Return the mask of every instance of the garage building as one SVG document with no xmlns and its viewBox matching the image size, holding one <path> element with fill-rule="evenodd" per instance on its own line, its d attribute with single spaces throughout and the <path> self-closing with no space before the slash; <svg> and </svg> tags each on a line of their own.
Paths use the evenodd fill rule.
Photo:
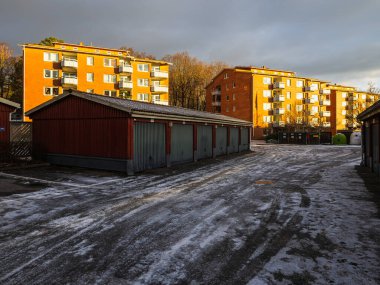
<svg viewBox="0 0 380 285">
<path fill-rule="evenodd" d="M 222 115 L 175 107 L 166 106 L 110 97 L 71 90 L 31 110 L 27 114 L 33 121 L 33 158 L 42 159 L 54 164 L 68 165 L 122 171 L 130 174 L 148 169 L 195 161 L 206 158 L 249 150 L 251 123 L 245 121 Z"/>
<path fill-rule="evenodd" d="M 363 162 L 364 166 L 368 167 L 380 177 L 380 101 L 379 101 L 373 105 L 360 114 L 356 117 L 363 122 L 362 129 L 362 152 Z"/>
</svg>

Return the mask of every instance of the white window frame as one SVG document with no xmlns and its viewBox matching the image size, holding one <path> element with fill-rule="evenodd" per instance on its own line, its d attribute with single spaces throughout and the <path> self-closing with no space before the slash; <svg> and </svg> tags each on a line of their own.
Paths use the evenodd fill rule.
<svg viewBox="0 0 380 285">
<path fill-rule="evenodd" d="M 296 111 L 298 112 L 302 112 L 303 110 L 303 105 L 296 105 Z"/>
<path fill-rule="evenodd" d="M 105 58 L 103 59 L 104 67 L 112 67 L 112 68 L 116 67 L 117 63 L 117 60 L 113 58 Z"/>
<path fill-rule="evenodd" d="M 116 75 L 112 74 L 105 74 L 104 73 L 103 78 L 104 83 L 116 83 Z"/>
<path fill-rule="evenodd" d="M 59 54 L 57 53 L 48 52 L 44 52 L 43 54 L 43 58 L 45 62 L 58 62 L 59 60 Z"/>
<path fill-rule="evenodd" d="M 59 78 L 59 71 L 57 70 L 44 69 L 44 78 L 57 79 Z M 49 74 L 47 77 L 46 72 L 50 73 Z M 56 76 L 53 75 L 56 74 Z"/>
<path fill-rule="evenodd" d="M 117 94 L 116 90 L 104 90 L 103 94 L 106 96 L 112 97 L 116 97 L 117 95 Z M 114 94 L 114 96 L 111 95 Z"/>
<path fill-rule="evenodd" d="M 296 99 L 298 100 L 302 100 L 303 98 L 303 93 L 296 93 Z"/>
<path fill-rule="evenodd" d="M 137 83 L 138 86 L 143 87 L 149 87 L 149 79 L 142 78 L 138 78 Z M 146 93 L 142 93 L 140 94 L 144 94 Z"/>
<path fill-rule="evenodd" d="M 148 102 L 149 100 L 149 94 L 147 93 L 138 93 L 137 96 L 137 100 L 140 101 Z"/>
<path fill-rule="evenodd" d="M 92 56 L 87 56 L 86 62 L 87 66 L 93 66 L 94 64 L 94 57 Z"/>
<path fill-rule="evenodd" d="M 268 110 L 272 110 L 272 104 L 270 103 L 263 103 L 263 110 L 268 111 Z"/>
<path fill-rule="evenodd" d="M 344 107 L 348 105 L 346 101 L 343 101 L 342 103 L 342 107 Z"/>
<path fill-rule="evenodd" d="M 296 83 L 296 87 L 303 87 L 304 86 L 304 82 L 301 80 L 297 80 Z"/>
<path fill-rule="evenodd" d="M 341 93 L 342 97 L 343 98 L 347 98 L 347 92 L 343 92 Z"/>
<path fill-rule="evenodd" d="M 270 90 L 263 90 L 263 97 L 269 98 L 272 97 L 272 91 Z"/>
<path fill-rule="evenodd" d="M 286 97 L 287 99 L 291 99 L 291 92 L 289 91 L 286 92 Z"/>
<path fill-rule="evenodd" d="M 290 87 L 291 85 L 291 79 L 287 79 L 286 82 L 287 86 Z"/>
<path fill-rule="evenodd" d="M 291 111 L 292 107 L 292 104 L 287 104 L 287 108 L 286 106 L 287 111 Z"/>
<path fill-rule="evenodd" d="M 86 73 L 86 78 L 87 82 L 94 82 L 94 73 Z"/>
<path fill-rule="evenodd" d="M 43 92 L 44 96 L 55 96 L 59 95 L 59 87 L 43 87 Z M 46 91 L 47 89 L 51 91 L 49 91 L 50 93 L 51 94 L 47 94 Z M 57 91 L 57 94 L 54 94 L 54 89 L 58 90 Z"/>
<path fill-rule="evenodd" d="M 272 123 L 272 116 L 263 116 L 263 122 L 266 123 Z"/>
<path fill-rule="evenodd" d="M 137 67 L 137 70 L 140 72 L 149 72 L 149 64 L 143 64 L 139 63 Z"/>
<path fill-rule="evenodd" d="M 152 94 L 152 102 L 160 102 L 161 100 L 161 96 L 158 94 Z"/>
<path fill-rule="evenodd" d="M 86 89 L 86 92 L 89 93 L 94 93 L 94 89 Z"/>
<path fill-rule="evenodd" d="M 268 85 L 272 83 L 272 81 L 271 77 L 263 77 L 263 84 L 264 84 Z"/>
</svg>

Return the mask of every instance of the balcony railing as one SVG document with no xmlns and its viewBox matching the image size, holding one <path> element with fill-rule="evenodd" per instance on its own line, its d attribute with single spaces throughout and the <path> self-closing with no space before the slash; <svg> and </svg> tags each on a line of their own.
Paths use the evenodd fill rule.
<svg viewBox="0 0 380 285">
<path fill-rule="evenodd" d="M 329 122 L 323 122 L 323 127 L 331 127 L 331 123 Z"/>
<path fill-rule="evenodd" d="M 272 123 L 273 127 L 285 127 L 285 121 L 276 121 Z"/>
<path fill-rule="evenodd" d="M 123 65 L 125 64 L 119 66 L 119 72 L 122 73 L 133 73 L 133 67 L 130 65 Z"/>
<path fill-rule="evenodd" d="M 122 89 L 132 89 L 133 87 L 133 83 L 130 81 L 119 81 L 119 88 Z"/>
<path fill-rule="evenodd" d="M 327 95 L 331 94 L 331 90 L 329 89 L 320 89 L 320 94 Z"/>
<path fill-rule="evenodd" d="M 312 99 L 306 98 L 302 100 L 302 103 L 305 104 L 311 104 L 312 103 L 311 100 Z"/>
<path fill-rule="evenodd" d="M 275 95 L 273 98 L 273 102 L 285 102 L 285 96 L 283 95 Z"/>
<path fill-rule="evenodd" d="M 283 115 L 285 113 L 285 109 L 283 108 L 277 108 L 275 109 L 274 110 L 274 115 Z"/>
<path fill-rule="evenodd" d="M 320 100 L 320 105 L 323 106 L 330 106 L 331 105 L 331 101 L 329 100 Z"/>
<path fill-rule="evenodd" d="M 151 77 L 158 78 L 167 78 L 169 77 L 168 72 L 164 71 L 155 70 L 151 71 Z"/>
<path fill-rule="evenodd" d="M 61 66 L 64 67 L 78 68 L 78 64 L 77 59 L 68 58 L 64 58 L 61 62 Z"/>
<path fill-rule="evenodd" d="M 320 116 L 325 117 L 330 117 L 331 116 L 331 112 L 329 111 L 322 111 L 321 113 L 320 111 Z"/>
<path fill-rule="evenodd" d="M 318 86 L 305 86 L 304 88 L 304 92 L 315 91 L 319 90 L 318 89 Z"/>
<path fill-rule="evenodd" d="M 215 101 L 213 103 L 212 101 L 212 106 L 221 106 L 221 102 Z"/>
<path fill-rule="evenodd" d="M 71 85 L 76 85 L 78 84 L 78 80 L 77 77 L 67 76 L 63 77 L 62 76 L 61 82 L 62 84 Z"/>
<path fill-rule="evenodd" d="M 285 83 L 283 82 L 274 82 L 273 87 L 275 89 L 284 89 L 285 87 Z"/>
<path fill-rule="evenodd" d="M 151 86 L 151 92 L 155 92 L 166 93 L 168 92 L 168 87 L 166 86 Z"/>
</svg>

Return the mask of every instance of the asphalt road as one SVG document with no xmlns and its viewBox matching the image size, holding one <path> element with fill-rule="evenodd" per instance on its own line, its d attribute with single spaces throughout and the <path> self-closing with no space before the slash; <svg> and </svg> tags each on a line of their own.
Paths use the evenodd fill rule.
<svg viewBox="0 0 380 285">
<path fill-rule="evenodd" d="M 355 168 L 360 162 L 360 147 L 264 145 L 255 147 L 254 152 L 240 156 L 168 170 L 161 170 L 133 177 L 126 177 L 119 174 L 61 167 L 42 167 L 34 169 L 14 170 L 0 174 L 0 187 L 16 187 L 38 191 L 0 197 L 0 284 L 259 284 L 380 284 L 380 218 L 374 195 L 365 185 Z"/>
</svg>

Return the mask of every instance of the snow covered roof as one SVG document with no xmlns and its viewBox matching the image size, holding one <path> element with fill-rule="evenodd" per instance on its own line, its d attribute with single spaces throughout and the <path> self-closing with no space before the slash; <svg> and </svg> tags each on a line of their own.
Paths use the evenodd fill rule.
<svg viewBox="0 0 380 285">
<path fill-rule="evenodd" d="M 0 103 L 16 108 L 20 108 L 20 104 L 14 102 L 6 99 L 4 98 L 0 98 Z"/>
<path fill-rule="evenodd" d="M 113 108 L 130 113 L 132 117 L 178 120 L 195 121 L 224 124 L 244 126 L 252 126 L 252 122 L 247 121 L 219 114 L 172 106 L 167 106 L 144 102 L 101 95 L 71 90 L 69 90 L 51 100 L 48 101 L 26 112 L 26 115 L 29 116 L 36 112 L 69 96 L 75 96 Z"/>
</svg>

